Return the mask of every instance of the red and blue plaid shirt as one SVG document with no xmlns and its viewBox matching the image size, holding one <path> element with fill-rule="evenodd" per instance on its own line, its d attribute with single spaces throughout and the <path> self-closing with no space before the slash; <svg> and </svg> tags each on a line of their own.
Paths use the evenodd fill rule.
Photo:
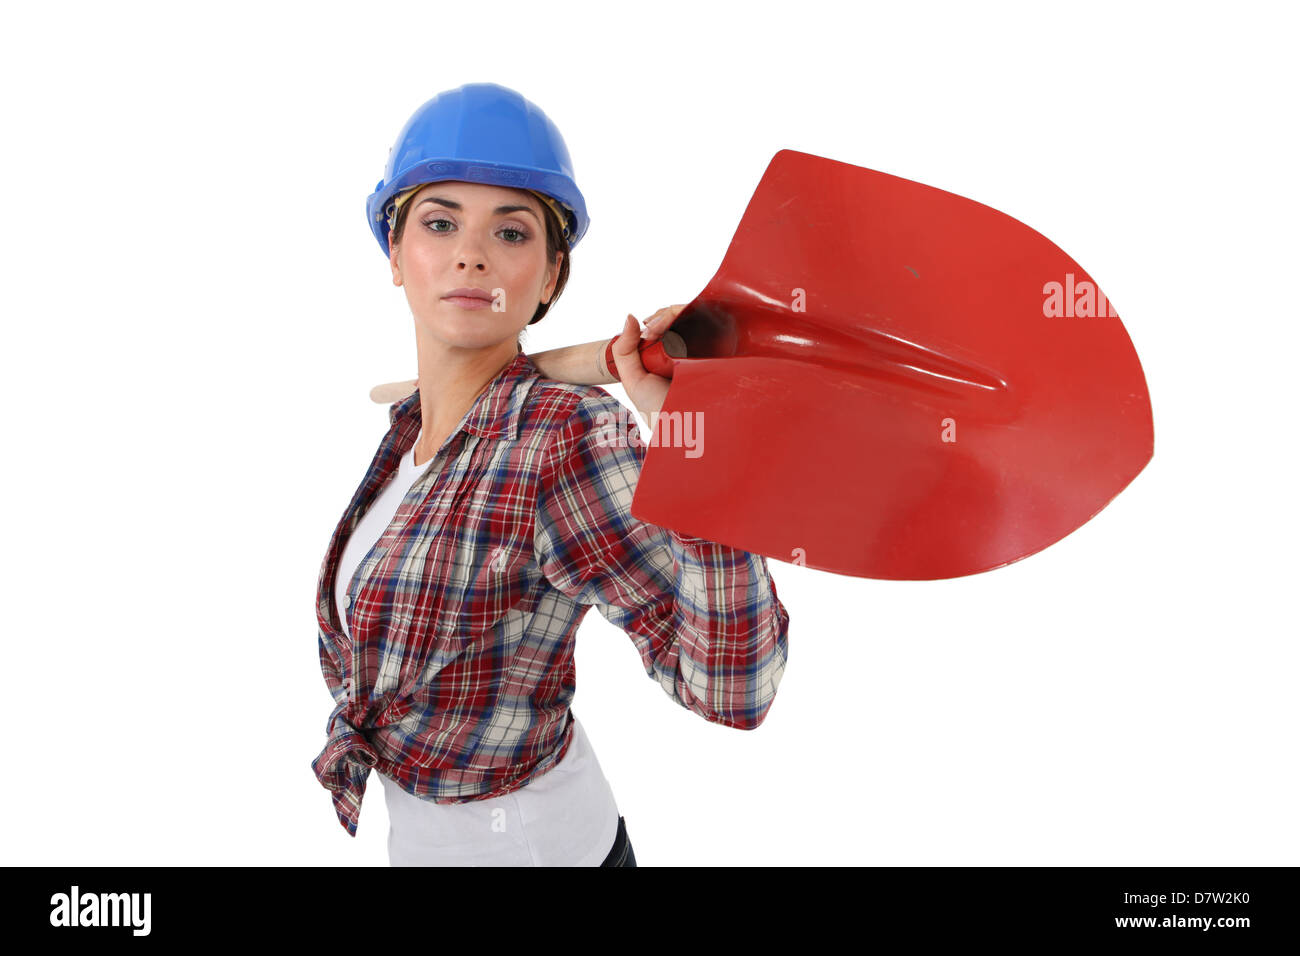
<svg viewBox="0 0 1300 956">
<path fill-rule="evenodd" d="M 626 410 L 608 391 L 545 379 L 522 351 L 480 394 L 456 430 L 405 497 L 388 527 L 357 568 L 345 595 L 350 638 L 338 622 L 334 588 L 340 556 L 351 532 L 409 452 L 422 427 L 419 391 L 390 407 L 391 426 L 332 536 L 317 584 L 320 666 L 336 704 L 326 724 L 327 744 L 311 765 L 349 835 L 355 836 L 366 779 L 373 766 L 416 795 L 445 804 L 497 796 L 517 790 L 558 764 L 572 740 L 570 704 L 575 692 L 574 636 L 590 605 L 633 639 L 647 672 L 674 701 L 713 722 L 749 730 L 760 724 L 772 702 L 786 663 L 788 616 L 762 557 L 642 522 L 629 512 L 644 453 L 635 426 L 624 441 L 609 441 L 608 422 Z"/>
</svg>

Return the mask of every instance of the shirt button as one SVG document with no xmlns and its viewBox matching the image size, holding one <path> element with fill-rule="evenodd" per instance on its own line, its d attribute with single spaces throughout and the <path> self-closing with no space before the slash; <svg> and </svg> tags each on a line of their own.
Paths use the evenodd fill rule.
<svg viewBox="0 0 1300 956">
<path fill-rule="evenodd" d="M 352 600 L 350 594 L 345 594 L 343 598 L 343 604 L 346 609 L 350 609 L 351 604 Z"/>
</svg>

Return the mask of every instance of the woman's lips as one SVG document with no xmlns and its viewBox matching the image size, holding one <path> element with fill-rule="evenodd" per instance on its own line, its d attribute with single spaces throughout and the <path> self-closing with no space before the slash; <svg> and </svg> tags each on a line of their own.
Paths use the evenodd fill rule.
<svg viewBox="0 0 1300 956">
<path fill-rule="evenodd" d="M 470 288 L 459 288 L 453 290 L 443 297 L 443 300 L 466 309 L 480 309 L 492 307 L 493 299 L 486 291 Z"/>
</svg>

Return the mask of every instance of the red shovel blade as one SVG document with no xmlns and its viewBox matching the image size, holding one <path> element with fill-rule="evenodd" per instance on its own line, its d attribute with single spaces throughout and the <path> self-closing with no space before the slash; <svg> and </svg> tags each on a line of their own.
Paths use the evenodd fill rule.
<svg viewBox="0 0 1300 956">
<path fill-rule="evenodd" d="M 1152 412 L 1141 365 L 1122 323 L 1089 275 L 1056 245 L 1026 225 L 981 203 L 898 177 L 787 149 L 772 158 L 714 279 L 671 326 L 686 341 L 688 358 L 674 360 L 671 385 L 642 469 L 631 513 L 643 520 L 780 560 L 838 573 L 885 579 L 938 579 L 978 573 L 1023 558 L 1059 540 L 1092 517 L 1137 475 L 1153 454 Z"/>
</svg>

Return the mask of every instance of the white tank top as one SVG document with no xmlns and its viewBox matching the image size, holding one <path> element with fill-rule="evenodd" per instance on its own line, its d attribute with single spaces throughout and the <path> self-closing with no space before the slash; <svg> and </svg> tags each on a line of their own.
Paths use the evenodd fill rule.
<svg viewBox="0 0 1300 956">
<path fill-rule="evenodd" d="M 599 866 L 611 849 L 617 832 L 618 811 L 614 797 L 583 728 L 575 714 L 573 738 L 561 762 L 517 791 L 497 797 L 458 804 L 438 804 L 410 794 L 385 774 L 380 774 L 390 818 L 389 857 L 392 866 Z M 347 630 L 349 623 L 342 599 L 356 569 L 391 522 L 411 486 L 433 465 L 433 460 L 417 467 L 414 462 L 419 435 L 394 476 L 362 518 L 350 536 L 341 555 L 335 589 L 339 618 Z"/>
</svg>

